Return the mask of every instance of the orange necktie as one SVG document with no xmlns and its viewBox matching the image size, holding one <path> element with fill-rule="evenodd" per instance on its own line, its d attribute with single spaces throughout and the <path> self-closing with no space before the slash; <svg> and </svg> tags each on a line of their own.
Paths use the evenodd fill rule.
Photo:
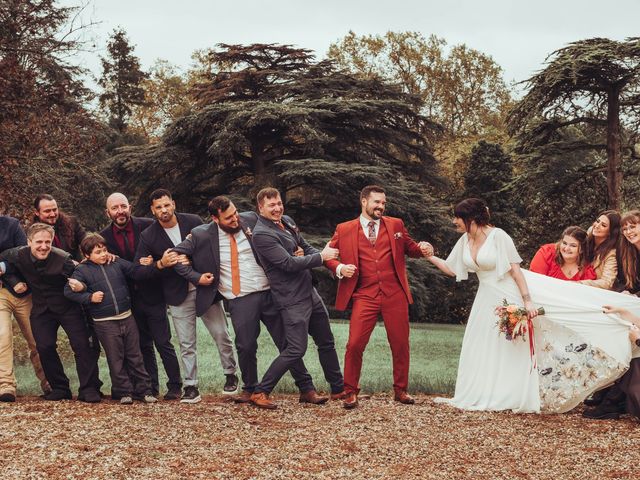
<svg viewBox="0 0 640 480">
<path fill-rule="evenodd" d="M 230 235 L 230 244 L 231 266 L 232 285 L 231 290 L 234 295 L 237 296 L 239 295 L 241 290 L 240 285 L 240 277 L 239 264 L 238 249 L 236 240 L 234 235 Z"/>
</svg>

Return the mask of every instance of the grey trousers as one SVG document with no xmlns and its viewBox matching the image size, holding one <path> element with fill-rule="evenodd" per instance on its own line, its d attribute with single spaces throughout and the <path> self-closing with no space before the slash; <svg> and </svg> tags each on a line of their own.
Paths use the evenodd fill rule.
<svg viewBox="0 0 640 480">
<path fill-rule="evenodd" d="M 317 347 L 320 362 L 326 380 L 330 385 L 332 394 L 344 391 L 344 383 L 335 347 L 334 339 L 330 326 L 328 314 L 324 303 L 314 288 L 312 294 L 308 299 L 279 310 L 282 317 L 286 345 L 270 366 L 260 382 L 255 388 L 255 392 L 261 392 L 270 393 L 284 374 L 293 366 L 302 359 L 307 350 L 308 336 L 312 337 Z"/>
<path fill-rule="evenodd" d="M 184 375 L 184 386 L 198 386 L 197 365 L 196 324 L 196 290 L 191 290 L 181 305 L 169 307 L 177 338 L 179 343 Z M 236 374 L 236 363 L 231 339 L 228 331 L 226 317 L 222 302 L 218 302 L 212 305 L 201 318 L 205 326 L 214 340 L 217 346 L 224 374 Z"/>
<path fill-rule="evenodd" d="M 140 349 L 138 329 L 133 315 L 121 320 L 94 321 L 94 329 L 105 352 L 109 369 L 112 385 L 112 395 L 117 397 L 128 396 L 134 394 L 140 396 L 148 395 L 152 393 L 150 377 L 145 369 L 142 354 Z"/>
<path fill-rule="evenodd" d="M 239 364 L 243 382 L 243 391 L 253 393 L 258 383 L 257 361 L 258 339 L 261 330 L 260 323 L 264 323 L 277 348 L 281 353 L 286 347 L 286 339 L 282 317 L 273 302 L 270 290 L 251 293 L 245 296 L 232 299 L 228 301 L 230 317 L 235 333 L 235 341 Z M 299 390 L 304 393 L 315 389 L 311 376 L 307 370 L 301 357 L 291 365 L 289 370 Z"/>
</svg>

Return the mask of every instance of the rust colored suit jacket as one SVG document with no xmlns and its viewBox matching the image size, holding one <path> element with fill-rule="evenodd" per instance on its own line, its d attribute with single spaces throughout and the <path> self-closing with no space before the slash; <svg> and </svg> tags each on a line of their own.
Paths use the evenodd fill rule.
<svg viewBox="0 0 640 480">
<path fill-rule="evenodd" d="M 358 286 L 360 262 L 358 235 L 364 235 L 359 218 L 339 224 L 330 242 L 330 246 L 340 250 L 340 260 L 330 260 L 324 263 L 335 275 L 338 264 L 354 264 L 357 268 L 353 277 L 339 279 L 335 308 L 342 311 L 346 310 L 350 301 Z M 393 217 L 383 216 L 380 222 L 383 222 L 390 240 L 393 263 L 397 277 L 409 303 L 413 302 L 408 283 L 406 270 L 405 255 L 416 258 L 422 257 L 421 251 L 418 245 L 409 235 L 401 219 Z"/>
</svg>

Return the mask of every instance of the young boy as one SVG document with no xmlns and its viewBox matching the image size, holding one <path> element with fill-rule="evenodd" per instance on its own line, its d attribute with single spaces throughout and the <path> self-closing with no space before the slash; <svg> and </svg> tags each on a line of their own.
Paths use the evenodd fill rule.
<svg viewBox="0 0 640 480">
<path fill-rule="evenodd" d="M 65 297 L 87 306 L 94 321 L 95 332 L 106 353 L 112 384 L 112 395 L 120 398 L 120 404 L 132 404 L 134 398 L 149 403 L 154 403 L 158 400 L 151 394 L 151 380 L 144 367 L 143 360 L 139 345 L 139 335 L 136 323 L 131 313 L 131 302 L 126 277 L 131 276 L 133 269 L 130 262 L 117 257 L 112 263 L 107 263 L 110 256 L 107 250 L 105 239 L 97 233 L 90 233 L 81 241 L 80 249 L 86 260 L 77 266 L 71 277 L 84 285 L 82 292 L 73 291 L 70 284 L 65 285 Z"/>
</svg>

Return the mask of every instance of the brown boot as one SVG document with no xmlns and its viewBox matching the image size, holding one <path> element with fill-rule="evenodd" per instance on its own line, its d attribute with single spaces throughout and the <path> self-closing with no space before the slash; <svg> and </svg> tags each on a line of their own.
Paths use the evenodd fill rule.
<svg viewBox="0 0 640 480">
<path fill-rule="evenodd" d="M 315 390 L 311 390 L 300 394 L 299 401 L 301 403 L 308 403 L 318 405 L 326 403 L 330 398 L 327 396 L 319 396 Z"/>
<path fill-rule="evenodd" d="M 403 404 L 414 404 L 415 402 L 414 398 L 411 396 L 405 391 L 400 390 L 395 392 L 395 395 L 394 400 L 399 402 Z"/>
<path fill-rule="evenodd" d="M 346 409 L 352 409 L 358 406 L 358 401 L 357 394 L 354 392 L 349 392 L 344 399 L 343 403 L 343 407 Z"/>
<path fill-rule="evenodd" d="M 343 391 L 336 393 L 332 393 L 330 397 L 332 401 L 335 400 L 343 400 L 345 399 L 347 395 L 345 391 L 343 389 Z"/>
<path fill-rule="evenodd" d="M 250 400 L 252 404 L 259 408 L 266 409 L 276 409 L 278 406 L 269 399 L 269 395 L 263 392 L 255 393 L 250 395 Z"/>
<path fill-rule="evenodd" d="M 248 391 L 243 390 L 241 394 L 239 395 L 234 396 L 233 399 L 234 403 L 243 404 L 252 402 L 251 401 L 251 397 L 252 393 Z"/>
</svg>

